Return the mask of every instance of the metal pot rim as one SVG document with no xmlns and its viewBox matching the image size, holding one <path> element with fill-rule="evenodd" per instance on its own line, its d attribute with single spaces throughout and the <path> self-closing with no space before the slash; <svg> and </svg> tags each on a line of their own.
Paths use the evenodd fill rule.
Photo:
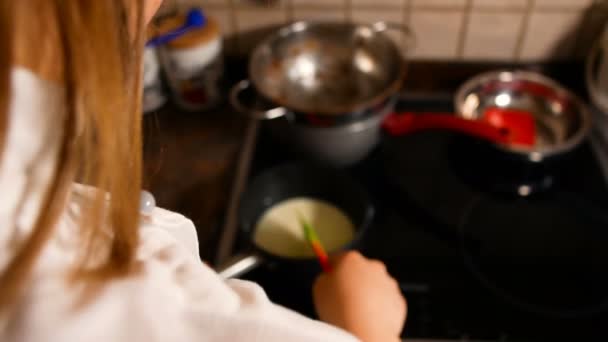
<svg viewBox="0 0 608 342">
<path fill-rule="evenodd" d="M 267 93 L 259 82 L 259 77 L 254 77 L 255 73 L 252 61 L 258 53 L 259 54 L 270 45 L 273 40 L 283 37 L 294 32 L 302 31 L 311 26 L 322 25 L 326 25 L 350 27 L 354 28 L 359 27 L 368 27 L 374 31 L 372 25 L 364 24 L 358 24 L 346 22 L 316 21 L 297 21 L 283 27 L 276 32 L 265 38 L 254 50 L 251 56 L 248 68 L 250 77 L 249 78 L 260 95 L 281 107 L 295 112 L 306 113 L 310 112 L 308 108 L 303 108 L 289 104 L 279 97 L 274 97 Z M 314 114 L 321 115 L 334 116 L 347 115 L 353 112 L 361 111 L 379 104 L 387 98 L 400 90 L 406 75 L 407 69 L 405 61 L 401 60 L 399 64 L 399 71 L 391 83 L 380 93 L 372 97 L 351 106 L 337 107 L 314 112 Z M 395 45 L 395 50 L 399 50 Z"/>
</svg>

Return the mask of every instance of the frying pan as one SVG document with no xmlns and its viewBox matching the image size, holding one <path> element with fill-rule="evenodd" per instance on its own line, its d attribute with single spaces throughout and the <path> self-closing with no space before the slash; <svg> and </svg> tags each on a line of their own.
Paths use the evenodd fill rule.
<svg viewBox="0 0 608 342">
<path fill-rule="evenodd" d="M 585 104 L 575 95 L 555 81 L 537 73 L 526 71 L 503 71 L 499 70 L 480 74 L 465 82 L 457 91 L 454 101 L 456 112 L 462 118 L 473 120 L 479 120 L 489 108 L 496 107 L 504 109 L 526 111 L 532 114 L 535 120 L 536 139 L 534 146 L 496 144 L 495 147 L 506 155 L 531 163 L 540 163 L 550 159 L 560 158 L 581 144 L 587 136 L 592 124 L 592 118 Z"/>
<path fill-rule="evenodd" d="M 279 203 L 291 198 L 302 197 L 312 198 L 325 201 L 340 209 L 353 223 L 355 230 L 354 238 L 339 250 L 355 248 L 364 232 L 372 222 L 374 215 L 374 208 L 368 196 L 359 184 L 346 174 L 341 171 L 313 164 L 301 163 L 290 163 L 271 168 L 256 177 L 242 198 L 239 210 L 239 237 L 244 243 L 246 247 L 244 252 L 235 256 L 225 264 L 219 267 L 218 273 L 225 278 L 236 277 L 258 266 L 264 262 L 275 262 L 281 264 L 287 264 L 308 269 L 320 269 L 315 257 L 292 258 L 273 254 L 256 245 L 253 239 L 257 222 L 268 209 Z M 329 255 L 338 250 L 328 250 Z"/>
</svg>

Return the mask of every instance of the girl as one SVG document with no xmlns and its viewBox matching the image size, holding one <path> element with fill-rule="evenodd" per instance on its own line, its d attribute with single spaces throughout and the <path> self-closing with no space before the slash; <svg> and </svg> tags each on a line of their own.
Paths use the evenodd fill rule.
<svg viewBox="0 0 608 342">
<path fill-rule="evenodd" d="M 192 223 L 180 215 L 157 208 L 143 218 L 138 214 L 141 180 L 140 81 L 144 26 L 159 6 L 159 0 L 103 0 L 95 1 L 26 0 L 0 2 L 0 278 L 0 341 L 217 341 L 397 341 L 405 319 L 406 306 L 397 285 L 380 262 L 366 259 L 356 252 L 345 253 L 334 260 L 335 270 L 318 278 L 312 290 L 319 318 L 328 323 L 311 320 L 271 303 L 258 285 L 238 280 L 224 281 L 198 259 L 196 236 Z"/>
</svg>

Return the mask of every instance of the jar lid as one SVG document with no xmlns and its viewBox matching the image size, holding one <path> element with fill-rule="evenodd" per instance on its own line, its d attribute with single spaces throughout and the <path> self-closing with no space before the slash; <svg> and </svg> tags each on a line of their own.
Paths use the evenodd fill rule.
<svg viewBox="0 0 608 342">
<path fill-rule="evenodd" d="M 155 37 L 159 35 L 159 33 L 158 28 L 153 25 L 148 25 L 146 28 L 144 36 L 146 41 Z"/>
<path fill-rule="evenodd" d="M 179 37 L 176 38 L 167 43 L 168 48 L 181 49 L 190 48 L 199 45 L 208 43 L 220 37 L 220 33 L 219 26 L 216 20 L 212 17 L 207 16 L 205 25 L 203 27 L 192 29 Z M 182 26 L 186 20 L 186 15 L 182 13 L 166 18 L 159 22 L 155 30 L 159 34 L 164 34 Z"/>
</svg>

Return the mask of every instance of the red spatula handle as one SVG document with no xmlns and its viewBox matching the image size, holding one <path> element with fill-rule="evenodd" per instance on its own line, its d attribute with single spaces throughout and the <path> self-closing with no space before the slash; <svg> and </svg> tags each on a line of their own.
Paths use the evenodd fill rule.
<svg viewBox="0 0 608 342">
<path fill-rule="evenodd" d="M 509 143 L 508 132 L 489 125 L 484 122 L 464 119 L 457 117 L 450 113 L 423 113 L 419 114 L 409 113 L 393 113 L 387 117 L 383 123 L 383 127 L 389 134 L 394 136 L 432 129 L 441 129 L 455 131 L 499 144 L 505 144 Z"/>
</svg>

